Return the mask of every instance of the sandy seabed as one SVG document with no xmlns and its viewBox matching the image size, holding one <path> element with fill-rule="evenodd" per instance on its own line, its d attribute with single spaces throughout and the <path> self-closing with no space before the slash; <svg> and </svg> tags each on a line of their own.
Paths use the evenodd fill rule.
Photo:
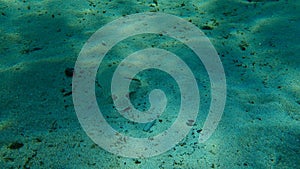
<svg viewBox="0 0 300 169">
<path fill-rule="evenodd" d="M 62 169 L 75 168 L 220 168 L 300 168 L 300 75 L 299 71 L 300 59 L 298 52 L 300 48 L 300 2 L 291 0 L 231 0 L 202 0 L 182 1 L 158 0 L 157 4 L 150 0 L 130 1 L 121 0 L 109 1 L 84 0 L 80 1 L 43 1 L 33 0 L 29 1 L 1 0 L 0 5 L 0 122 L 0 168 L 58 168 Z M 79 124 L 72 102 L 72 78 L 65 75 L 66 68 L 72 68 L 83 45 L 94 32 L 106 24 L 120 17 L 136 13 L 158 11 L 178 16 L 194 24 L 204 32 L 215 47 L 220 57 L 226 74 L 227 88 L 227 101 L 223 116 L 215 133 L 205 144 L 196 143 L 208 110 L 210 97 L 209 80 L 201 63 L 196 61 L 184 47 L 170 39 L 164 37 L 158 40 L 159 36 L 144 37 L 140 36 L 122 42 L 108 54 L 107 58 L 99 68 L 99 86 L 105 86 L 109 75 L 123 57 L 135 51 L 152 45 L 166 48 L 182 56 L 202 77 L 198 80 L 202 106 L 198 118 L 188 136 L 172 149 L 158 156 L 144 159 L 132 159 L 114 155 L 97 146 L 86 134 Z M 126 124 L 119 126 L 122 121 L 115 113 L 107 114 L 107 120 L 116 128 L 125 133 L 133 136 L 157 134 L 167 128 L 176 117 L 173 111 L 179 102 L 170 81 L 157 80 L 165 90 L 175 94 L 170 96 L 170 105 L 166 114 L 149 131 L 145 132 L 142 125 Z M 113 104 L 107 91 L 96 88 L 97 98 L 104 112 L 113 110 Z M 136 106 L 141 109 L 147 109 L 148 103 L 146 98 L 136 99 Z M 157 71 L 155 75 L 140 74 L 141 79 L 148 77 L 168 78 Z M 149 81 L 146 86 L 156 85 L 155 81 Z M 139 102 L 146 102 L 142 107 Z M 144 93 L 140 91 L 135 97 Z M 100 78 L 103 73 L 105 78 Z"/>
</svg>

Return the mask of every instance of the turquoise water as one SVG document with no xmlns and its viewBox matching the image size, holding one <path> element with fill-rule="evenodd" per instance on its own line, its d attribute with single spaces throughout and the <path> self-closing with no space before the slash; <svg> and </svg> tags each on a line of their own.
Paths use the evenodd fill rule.
<svg viewBox="0 0 300 169">
<path fill-rule="evenodd" d="M 280 0 L 251 0 L 221 0 L 177 1 L 162 0 L 126 1 L 122 0 L 110 1 L 96 1 L 92 0 L 82 1 L 16 1 L 0 0 L 0 7 L 0 52 L 0 111 L 0 168 L 164 168 L 300 168 L 300 92 L 299 55 L 300 3 L 296 1 Z M 167 105 L 161 116 L 153 124 L 133 122 L 121 116 L 114 104 L 110 84 L 114 71 L 127 56 L 137 51 L 148 48 L 157 48 L 164 49 L 177 55 L 187 64 L 196 78 L 201 100 L 198 115 L 194 122 L 186 122 L 192 128 L 183 139 L 167 151 L 149 158 L 132 158 L 114 154 L 99 146 L 89 137 L 79 122 L 74 106 L 72 88 L 72 72 L 79 54 L 87 40 L 100 28 L 113 21 L 122 17 L 144 12 L 163 13 L 177 16 L 201 29 L 215 48 L 225 71 L 227 92 L 225 109 L 217 128 L 209 139 L 202 144 L 197 141 L 211 106 L 212 92 L 209 76 L 202 62 L 189 47 L 173 38 L 160 34 L 143 34 L 130 37 L 118 43 L 107 52 L 97 71 L 95 86 L 95 93 L 98 105 L 108 123 L 113 129 L 126 136 L 149 139 L 171 127 L 177 118 L 181 103 L 179 86 L 171 75 L 158 69 L 141 71 L 133 77 L 129 89 L 129 97 L 135 109 L 146 112 L 151 106 L 148 97 L 151 91 L 158 88 L 163 91 L 168 99 Z M 158 29 L 165 21 L 156 24 Z M 163 142 L 166 146 L 171 143 Z M 66 73 L 67 68 L 71 73 Z"/>
</svg>

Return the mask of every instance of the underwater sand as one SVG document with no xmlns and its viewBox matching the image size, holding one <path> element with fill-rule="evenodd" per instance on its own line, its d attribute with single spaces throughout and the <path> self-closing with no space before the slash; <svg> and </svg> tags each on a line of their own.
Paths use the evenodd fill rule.
<svg viewBox="0 0 300 169">
<path fill-rule="evenodd" d="M 0 168 L 58 168 L 62 169 L 81 168 L 220 168 L 300 168 L 300 57 L 298 53 L 300 46 L 300 5 L 299 1 L 283 0 L 247 0 L 198 0 L 174 2 L 169 0 L 159 1 L 156 7 L 151 0 L 135 1 L 118 0 L 114 1 L 43 1 L 33 0 L 29 1 L 1 0 L 0 5 L 0 110 Z M 210 100 L 209 80 L 200 61 L 194 62 L 192 55 L 183 48 L 178 49 L 175 43 L 169 39 L 156 39 L 151 36 L 142 44 L 143 37 L 137 37 L 121 43 L 108 54 L 108 58 L 99 69 L 99 83 L 105 87 L 107 79 L 100 79 L 101 74 L 108 79 L 116 65 L 112 62 L 119 63 L 121 58 L 137 50 L 154 44 L 159 47 L 163 47 L 181 55 L 191 65 L 201 78 L 197 80 L 201 97 L 201 109 L 196 122 L 188 136 L 172 149 L 161 155 L 144 159 L 135 159 L 120 157 L 110 153 L 99 147 L 88 137 L 79 124 L 72 102 L 72 78 L 65 75 L 65 69 L 74 67 L 78 55 L 83 45 L 94 32 L 106 24 L 125 15 L 152 11 L 157 11 L 175 15 L 193 23 L 206 34 L 218 52 L 226 74 L 227 88 L 227 102 L 222 118 L 217 129 L 209 140 L 203 144 L 197 143 L 200 130 L 207 114 Z M 143 131 L 143 125 L 124 124 L 118 131 L 134 136 L 149 136 L 157 134 L 167 128 L 176 117 L 176 106 L 179 102 L 174 93 L 170 98 L 170 105 L 165 115 L 147 132 Z M 137 92 L 135 104 L 146 102 L 140 109 L 147 109 L 148 104 L 146 97 L 139 97 L 156 82 L 166 90 L 171 92 L 177 88 L 171 88 L 173 80 L 163 81 L 164 76 L 158 73 L 154 75 L 141 75 L 142 83 L 143 91 Z M 101 108 L 107 112 L 111 112 L 113 104 L 107 91 L 96 88 L 97 98 Z M 108 114 L 108 120 L 116 129 L 123 121 L 116 112 Z M 162 78 L 155 81 L 146 81 L 151 77 Z"/>
</svg>

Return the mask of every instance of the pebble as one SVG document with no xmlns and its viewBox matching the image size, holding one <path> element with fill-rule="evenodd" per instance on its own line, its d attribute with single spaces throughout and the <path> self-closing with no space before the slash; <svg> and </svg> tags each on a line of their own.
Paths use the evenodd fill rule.
<svg viewBox="0 0 300 169">
<path fill-rule="evenodd" d="M 66 68 L 65 71 L 65 75 L 68 77 L 72 77 L 74 72 L 74 68 Z"/>
<path fill-rule="evenodd" d="M 18 149 L 24 146 L 24 144 L 19 142 L 15 142 L 11 143 L 8 147 L 10 149 Z"/>
</svg>

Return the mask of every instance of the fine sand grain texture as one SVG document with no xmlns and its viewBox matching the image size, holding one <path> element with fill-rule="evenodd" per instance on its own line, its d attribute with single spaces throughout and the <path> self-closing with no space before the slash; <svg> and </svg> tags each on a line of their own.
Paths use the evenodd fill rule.
<svg viewBox="0 0 300 169">
<path fill-rule="evenodd" d="M 0 0 L 0 145 L 0 168 L 58 168 L 62 169 L 81 168 L 159 168 L 163 169 L 178 168 L 218 168 L 223 169 L 258 168 L 300 168 L 300 57 L 298 53 L 300 49 L 300 2 L 289 0 L 188 0 L 177 1 L 165 0 L 112 0 L 53 1 L 25 0 Z M 166 73 L 155 70 L 138 74 L 132 82 L 129 96 L 137 110 L 144 111 L 150 108 L 148 97 L 150 91 L 156 88 L 162 89 L 168 98 L 168 105 L 164 113 L 144 132 L 145 124 L 134 123 L 122 117 L 113 106 L 113 99 L 110 93 L 110 82 L 113 72 L 121 61 L 128 55 L 138 50 L 150 47 L 162 48 L 177 54 L 190 66 L 197 79 L 201 100 L 201 104 L 197 120 L 194 125 L 192 120 L 188 124 L 193 126 L 191 132 L 172 149 L 160 155 L 144 159 L 132 159 L 114 155 L 97 146 L 87 135 L 80 125 L 75 112 L 72 97 L 72 76 L 64 74 L 67 68 L 72 70 L 81 49 L 90 36 L 102 26 L 120 17 L 141 12 L 161 12 L 178 16 L 195 25 L 204 32 L 216 49 L 222 62 L 226 74 L 227 94 L 225 110 L 217 129 L 209 140 L 202 144 L 198 143 L 198 138 L 210 106 L 210 81 L 203 64 L 188 47 L 169 37 L 158 35 L 139 35 L 124 40 L 111 49 L 99 67 L 95 85 L 98 104 L 109 124 L 118 131 L 132 137 L 152 137 L 169 128 L 176 119 L 180 103 L 180 93 L 175 81 Z"/>
</svg>

